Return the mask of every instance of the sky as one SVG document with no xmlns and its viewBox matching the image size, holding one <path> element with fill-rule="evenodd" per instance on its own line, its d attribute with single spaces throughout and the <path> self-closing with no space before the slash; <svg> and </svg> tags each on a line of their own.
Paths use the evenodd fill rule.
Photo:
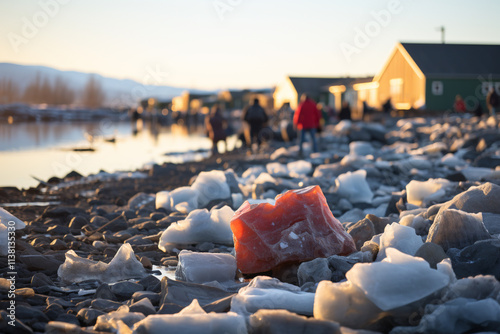
<svg viewBox="0 0 500 334">
<path fill-rule="evenodd" d="M 141 83 L 203 89 L 246 88 L 272 87 L 289 75 L 314 76 L 358 76 L 375 75 L 383 66 L 397 42 L 441 42 L 440 26 L 446 27 L 445 39 L 447 43 L 483 43 L 500 44 L 500 1 L 496 0 L 301 0 L 35 0 L 0 0 L 0 62 L 47 66 L 59 69 L 95 73 L 110 77 L 135 80 Z"/>
</svg>

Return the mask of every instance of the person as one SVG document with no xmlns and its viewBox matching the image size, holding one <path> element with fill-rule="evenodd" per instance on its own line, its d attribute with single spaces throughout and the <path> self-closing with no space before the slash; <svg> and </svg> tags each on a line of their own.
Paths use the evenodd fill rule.
<svg viewBox="0 0 500 334">
<path fill-rule="evenodd" d="M 466 110 L 466 106 L 464 101 L 460 95 L 456 95 L 455 100 L 454 106 L 453 107 L 454 111 L 460 113 L 464 113 Z"/>
<path fill-rule="evenodd" d="M 260 147 L 261 141 L 260 134 L 265 124 L 269 119 L 264 109 L 260 106 L 258 98 L 255 98 L 252 105 L 246 108 L 243 113 L 243 120 L 249 125 L 250 129 L 250 147 L 253 143 L 257 143 L 257 147 Z"/>
<path fill-rule="evenodd" d="M 384 104 L 382 105 L 382 109 L 384 113 L 388 114 L 392 112 L 393 108 L 391 98 L 388 98 Z"/>
<path fill-rule="evenodd" d="M 301 102 L 297 108 L 295 112 L 293 121 L 295 128 L 300 131 L 300 142 L 299 146 L 300 150 L 299 152 L 301 156 L 303 152 L 303 145 L 305 138 L 306 133 L 309 133 L 313 146 L 313 151 L 317 152 L 318 150 L 316 138 L 316 131 L 320 124 L 321 114 L 317 107 L 315 102 L 306 94 L 301 95 Z"/>
<path fill-rule="evenodd" d="M 500 98 L 496 91 L 494 86 L 491 86 L 488 94 L 486 100 L 488 107 L 491 116 L 496 116 L 496 111 L 498 107 L 500 104 Z"/>
<path fill-rule="evenodd" d="M 212 143 L 212 151 L 214 155 L 219 153 L 217 145 L 219 141 L 223 141 L 226 146 L 226 129 L 227 123 L 225 119 L 222 114 L 221 110 L 216 103 L 212 108 L 210 113 L 205 122 L 209 138 L 211 139 Z"/>
<path fill-rule="evenodd" d="M 340 111 L 339 116 L 339 120 L 351 120 L 351 110 L 348 102 L 347 101 L 343 101 L 341 110 Z"/>
</svg>

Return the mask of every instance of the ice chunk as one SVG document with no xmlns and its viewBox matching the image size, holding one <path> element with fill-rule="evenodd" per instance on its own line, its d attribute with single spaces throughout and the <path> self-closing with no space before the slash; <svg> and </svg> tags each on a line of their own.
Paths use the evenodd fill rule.
<svg viewBox="0 0 500 334">
<path fill-rule="evenodd" d="M 356 142 L 351 142 L 349 145 L 349 153 L 350 155 L 359 156 L 364 156 L 373 154 L 375 150 L 371 143 L 367 142 L 359 141 L 354 141 Z"/>
<path fill-rule="evenodd" d="M 171 203 L 170 207 L 180 212 L 188 213 L 198 208 L 198 202 L 199 192 L 191 187 L 180 187 L 170 192 Z"/>
<path fill-rule="evenodd" d="M 156 192 L 156 196 L 155 205 L 156 209 L 164 208 L 168 211 L 172 211 L 171 200 L 172 202 L 171 196 L 169 191 L 161 191 L 157 193 Z"/>
<path fill-rule="evenodd" d="M 384 233 L 381 235 L 379 244 L 380 248 L 379 252 L 377 256 L 377 261 L 380 261 L 385 258 L 386 254 L 386 250 L 390 247 L 395 248 L 402 252 L 413 256 L 417 251 L 423 244 L 422 238 L 416 234 L 415 229 L 407 226 L 401 225 L 397 223 L 393 223 L 385 226 Z"/>
<path fill-rule="evenodd" d="M 367 264 L 361 263 L 355 264 L 353 268 L 346 274 L 348 280 L 365 292 L 366 296 L 383 311 L 394 309 L 406 305 L 423 298 L 447 286 L 450 282 L 450 278 L 447 273 L 437 270 L 431 269 L 429 263 L 422 259 L 405 254 L 394 248 L 387 248 L 387 256 L 382 262 L 378 262 Z M 377 281 L 377 285 L 372 283 Z"/>
<path fill-rule="evenodd" d="M 286 193 L 277 196 L 275 205 L 267 203 L 253 204 L 246 202 L 237 210 L 231 222 L 231 228 L 234 234 L 234 241 L 238 268 L 244 273 L 255 273 L 267 271 L 282 263 L 290 261 L 305 261 L 320 257 L 325 257 L 336 254 L 346 255 L 355 251 L 355 246 L 351 236 L 346 233 L 339 221 L 334 218 L 319 186 L 312 186 L 303 189 L 287 191 Z"/>
<path fill-rule="evenodd" d="M 88 280 L 97 280 L 101 282 L 110 283 L 131 278 L 142 277 L 146 275 L 143 265 L 137 260 L 130 244 L 124 243 L 119 249 L 109 264 L 100 261 L 98 262 L 79 257 L 73 250 L 67 251 L 65 262 L 58 268 L 58 276 L 63 282 L 70 283 L 76 283 Z"/>
<path fill-rule="evenodd" d="M 312 165 L 310 162 L 303 160 L 297 160 L 299 161 L 294 161 L 287 164 L 287 169 L 289 170 L 291 178 L 292 177 L 303 177 L 312 172 Z"/>
<path fill-rule="evenodd" d="M 414 180 L 410 181 L 406 187 L 408 203 L 419 206 L 424 206 L 428 205 L 432 201 L 436 201 L 443 197 L 446 193 L 447 188 L 451 185 L 450 181 L 443 179 L 430 179 L 426 181 L 418 181 Z"/>
<path fill-rule="evenodd" d="M 440 162 L 444 165 L 452 168 L 465 165 L 466 163 L 464 160 L 459 158 L 452 153 L 449 153 L 447 154 L 441 158 Z"/>
<path fill-rule="evenodd" d="M 26 224 L 22 221 L 16 217 L 14 216 L 4 209 L 0 207 L 0 223 L 7 227 L 12 226 L 14 226 L 16 230 L 25 228 Z"/>
<path fill-rule="evenodd" d="M 448 259 L 438 265 L 438 270 L 431 269 L 429 265 L 425 260 L 407 255 L 390 247 L 387 251 L 387 258 L 381 262 L 367 263 L 357 263 L 346 275 L 348 282 L 334 283 L 327 281 L 320 282 L 317 289 L 314 307 L 314 317 L 318 319 L 337 321 L 342 325 L 354 328 L 362 328 L 372 323 L 381 317 L 392 312 L 401 316 L 407 316 L 420 307 L 425 298 L 431 296 L 440 291 L 453 281 L 453 271 Z"/>
<path fill-rule="evenodd" d="M 98 316 L 94 329 L 95 331 L 110 332 L 118 332 L 120 325 L 124 324 L 130 328 L 136 323 L 144 319 L 145 318 L 144 314 L 136 312 L 129 312 L 129 307 L 124 305 L 119 308 L 115 311 L 105 314 Z"/>
<path fill-rule="evenodd" d="M 231 311 L 244 315 L 249 315 L 256 312 L 260 309 L 282 309 L 303 315 L 311 316 L 313 313 L 314 293 L 304 292 L 300 291 L 300 288 L 289 284 L 283 283 L 276 279 L 271 279 L 267 277 L 258 276 L 252 280 L 248 286 L 240 289 L 237 295 L 233 299 L 231 303 Z"/>
<path fill-rule="evenodd" d="M 349 172 L 339 175 L 335 182 L 336 184 L 337 193 L 342 196 L 347 198 L 351 203 L 370 203 L 373 197 L 373 194 L 366 180 L 366 170 L 359 170 L 354 172 Z"/>
<path fill-rule="evenodd" d="M 470 166 L 460 170 L 460 172 L 464 175 L 467 180 L 472 181 L 481 181 L 481 180 L 486 178 L 492 174 L 493 173 L 493 169 L 488 168 L 476 167 L 470 167 Z"/>
<path fill-rule="evenodd" d="M 269 174 L 276 177 L 285 177 L 289 175 L 289 172 L 287 166 L 283 164 L 276 162 L 272 162 L 274 163 L 269 163 L 266 165 L 266 169 Z"/>
<path fill-rule="evenodd" d="M 194 283 L 203 283 L 213 281 L 225 282 L 226 281 L 234 280 L 237 268 L 236 267 L 236 259 L 231 254 L 217 253 L 204 253 L 182 250 L 179 254 L 179 262 L 175 273 L 176 279 Z"/>
<path fill-rule="evenodd" d="M 245 319 L 243 316 L 231 312 L 225 313 L 206 313 L 199 305 L 196 299 L 192 304 L 176 314 L 151 315 L 136 324 L 133 329 L 133 333 L 140 334 L 146 333 L 151 334 L 164 334 L 167 329 L 169 333 L 190 333 L 194 334 L 198 333 L 215 334 L 224 333 L 233 334 L 247 333 L 247 329 Z"/>
<path fill-rule="evenodd" d="M 144 192 L 140 192 L 135 195 L 129 199 L 128 204 L 129 208 L 132 210 L 136 210 L 142 207 L 143 206 L 155 201 L 155 196 L 150 194 L 142 193 Z"/>
<path fill-rule="evenodd" d="M 9 237 L 13 237 L 16 230 L 25 228 L 26 224 L 22 221 L 16 217 L 11 214 L 7 211 L 0 207 L 0 256 L 4 256 L 8 254 L 9 246 L 8 248 L 9 241 Z"/>
<path fill-rule="evenodd" d="M 199 192 L 198 201 L 198 207 L 202 208 L 206 206 L 210 201 L 218 199 L 228 199 L 230 196 L 230 190 L 229 186 L 226 181 L 226 177 L 223 171 L 214 170 L 207 172 L 201 172 L 191 186 L 191 188 Z"/>
<path fill-rule="evenodd" d="M 242 178 L 246 180 L 254 180 L 262 173 L 266 171 L 264 167 L 262 166 L 255 166 L 249 168 L 242 174 Z"/>
<path fill-rule="evenodd" d="M 181 247 L 187 245 L 205 242 L 210 242 L 228 245 L 233 245 L 233 237 L 230 226 L 230 222 L 235 212 L 229 206 L 225 206 L 220 209 L 212 209 L 210 212 L 206 209 L 198 209 L 191 212 L 185 219 L 172 224 L 163 232 L 160 238 L 158 248 L 166 252 L 171 250 L 176 247 Z"/>
<path fill-rule="evenodd" d="M 458 210 L 448 209 L 439 212 L 430 228 L 427 238 L 427 242 L 432 242 L 442 246 L 446 252 L 449 248 L 463 248 L 473 244 L 477 241 L 491 239 L 491 237 L 483 223 L 481 214 L 471 214 Z"/>
<path fill-rule="evenodd" d="M 349 282 L 334 283 L 327 280 L 319 282 L 316 292 L 314 303 L 314 319 L 334 321 L 339 323 L 343 326 L 354 328 L 363 328 L 377 320 L 382 312 L 376 305 L 367 298 L 361 289 Z"/>
</svg>

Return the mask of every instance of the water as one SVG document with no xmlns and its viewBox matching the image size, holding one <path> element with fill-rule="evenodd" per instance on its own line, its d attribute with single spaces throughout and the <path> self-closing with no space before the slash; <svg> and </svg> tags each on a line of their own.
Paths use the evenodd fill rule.
<svg viewBox="0 0 500 334">
<path fill-rule="evenodd" d="M 19 188 L 37 187 L 38 180 L 47 180 L 53 176 L 62 177 L 74 170 L 85 176 L 104 170 L 108 172 L 127 171 L 142 168 L 145 164 L 169 162 L 178 163 L 188 160 L 199 160 L 208 155 L 206 151 L 211 148 L 211 142 L 205 135 L 203 127 L 189 128 L 174 125 L 166 127 L 139 120 L 135 125 L 129 121 L 112 123 L 108 121 L 98 122 L 53 122 L 0 124 L 0 186 L 15 186 Z M 236 144 L 236 138 L 230 138 L 228 145 L 231 150 Z M 193 152 L 189 154 L 177 154 L 165 155 L 170 152 Z M 74 151 L 74 149 L 92 149 L 95 151 Z"/>
</svg>

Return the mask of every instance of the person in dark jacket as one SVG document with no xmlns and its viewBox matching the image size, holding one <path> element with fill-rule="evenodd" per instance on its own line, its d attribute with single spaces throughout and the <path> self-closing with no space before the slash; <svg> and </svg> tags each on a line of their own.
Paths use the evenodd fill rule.
<svg viewBox="0 0 500 334">
<path fill-rule="evenodd" d="M 320 124 L 321 114 L 317 107 L 315 102 L 306 94 L 301 95 L 301 102 L 297 108 L 295 112 L 293 121 L 294 125 L 300 132 L 300 153 L 302 156 L 303 149 L 303 145 L 305 138 L 306 133 L 309 133 L 313 146 L 313 151 L 317 152 L 318 150 L 316 138 L 316 131 Z"/>
<path fill-rule="evenodd" d="M 498 108 L 500 104 L 500 98 L 495 89 L 496 88 L 492 86 L 487 96 L 486 100 L 490 113 L 491 116 L 496 116 L 496 111 Z"/>
<path fill-rule="evenodd" d="M 243 120 L 249 124 L 250 130 L 250 147 L 253 143 L 257 143 L 258 148 L 260 146 L 261 142 L 260 134 L 265 124 L 269 119 L 264 109 L 260 106 L 258 98 L 255 98 L 252 105 L 246 108 L 243 113 Z"/>
<path fill-rule="evenodd" d="M 343 101 L 342 105 L 342 109 L 340 111 L 339 116 L 339 120 L 351 120 L 351 109 L 348 102 L 347 101 Z"/>
<path fill-rule="evenodd" d="M 213 154 L 217 154 L 219 153 L 217 145 L 219 141 L 223 141 L 226 146 L 226 127 L 227 123 L 225 119 L 222 114 L 222 112 L 218 105 L 214 105 L 211 110 L 210 115 L 206 119 L 206 126 L 209 138 L 211 139 L 213 144 L 212 149 Z"/>
</svg>

